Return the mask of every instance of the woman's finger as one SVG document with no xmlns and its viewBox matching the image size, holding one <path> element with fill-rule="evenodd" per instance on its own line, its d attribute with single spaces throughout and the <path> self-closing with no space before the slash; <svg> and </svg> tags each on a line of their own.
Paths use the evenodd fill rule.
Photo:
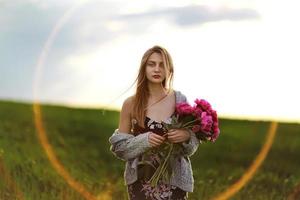
<svg viewBox="0 0 300 200">
<path fill-rule="evenodd" d="M 157 143 L 162 143 L 163 141 L 156 138 L 152 138 L 152 142 L 153 141 Z"/>
<path fill-rule="evenodd" d="M 180 133 L 178 131 L 174 129 L 175 130 L 167 133 L 169 135 L 167 136 L 177 135 Z"/>
<path fill-rule="evenodd" d="M 173 138 L 169 140 L 170 142 L 174 143 L 179 141 L 179 139 L 177 138 Z"/>
<path fill-rule="evenodd" d="M 155 147 L 159 145 L 158 143 L 154 142 L 150 142 L 150 145 L 153 147 Z"/>
<path fill-rule="evenodd" d="M 151 138 L 149 141 L 149 143 L 155 146 L 159 145 L 161 142 L 158 140 Z"/>
<path fill-rule="evenodd" d="M 154 135 L 157 139 L 164 140 L 165 138 L 164 137 L 157 134 L 154 134 Z"/>
<path fill-rule="evenodd" d="M 159 145 L 163 143 L 165 139 L 165 138 L 162 137 L 154 133 L 152 134 L 150 134 L 150 136 L 149 140 L 157 145 Z"/>
<path fill-rule="evenodd" d="M 178 140 L 174 139 L 170 140 L 171 143 L 178 143 Z"/>
<path fill-rule="evenodd" d="M 157 134 L 153 134 L 154 138 L 155 138 L 161 141 L 163 141 L 167 138 L 161 136 Z"/>
</svg>

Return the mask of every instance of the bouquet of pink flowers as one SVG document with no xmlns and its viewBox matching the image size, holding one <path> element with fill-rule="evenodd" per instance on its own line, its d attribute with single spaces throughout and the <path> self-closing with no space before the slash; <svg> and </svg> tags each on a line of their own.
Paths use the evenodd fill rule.
<svg viewBox="0 0 300 200">
<path fill-rule="evenodd" d="M 220 132 L 219 127 L 217 113 L 206 100 L 202 99 L 200 100 L 196 99 L 194 107 L 185 102 L 176 104 L 176 114 L 177 115 L 173 116 L 171 124 L 164 124 L 167 130 L 174 128 L 183 128 L 192 130 L 201 141 L 210 141 L 214 142 L 218 137 Z"/>
<path fill-rule="evenodd" d="M 163 123 L 165 129 L 168 131 L 172 129 L 186 129 L 194 132 L 196 136 L 199 140 L 204 142 L 208 141 L 215 142 L 219 135 L 220 131 L 218 121 L 217 113 L 206 100 L 202 99 L 196 99 L 194 107 L 185 102 L 180 103 L 176 104 L 176 108 L 175 113 L 171 119 L 171 124 Z M 166 141 L 166 145 L 162 145 L 162 148 L 165 152 L 165 159 L 160 164 L 153 175 L 150 180 L 151 186 L 156 186 L 160 178 L 163 178 L 164 180 L 168 180 L 170 176 L 171 169 L 169 165 L 171 156 L 173 151 L 177 149 L 181 148 L 179 143 L 174 144 Z"/>
</svg>

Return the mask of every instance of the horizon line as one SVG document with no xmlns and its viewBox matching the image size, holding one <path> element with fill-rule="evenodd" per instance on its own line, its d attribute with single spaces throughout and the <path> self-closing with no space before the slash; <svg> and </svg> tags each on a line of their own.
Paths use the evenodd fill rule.
<svg viewBox="0 0 300 200">
<path fill-rule="evenodd" d="M 81 109 L 104 110 L 115 111 L 120 112 L 120 108 L 113 106 L 107 107 L 109 106 L 101 105 L 96 105 L 76 104 L 72 104 L 63 102 L 45 101 L 40 101 L 24 99 L 4 98 L 0 98 L 0 101 L 12 102 L 17 103 L 34 104 L 38 104 L 46 106 L 54 106 L 70 108 L 77 109 Z M 261 116 L 249 115 L 223 114 L 225 113 L 221 114 L 218 113 L 218 117 L 223 119 L 238 120 L 262 121 L 276 121 L 282 123 L 295 123 L 300 124 L 300 119 L 290 118 L 285 118 L 283 117 L 281 118 L 273 116 L 265 116 L 259 115 Z"/>
</svg>

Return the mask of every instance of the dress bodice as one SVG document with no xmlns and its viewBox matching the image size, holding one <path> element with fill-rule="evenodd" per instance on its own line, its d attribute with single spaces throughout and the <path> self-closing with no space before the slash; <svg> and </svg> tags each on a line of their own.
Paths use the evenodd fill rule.
<svg viewBox="0 0 300 200">
<path fill-rule="evenodd" d="M 164 123 L 158 122 L 152 119 L 147 116 L 145 116 L 144 124 L 144 128 L 138 125 L 137 121 L 136 119 L 132 119 L 132 132 L 134 135 L 135 136 L 140 134 L 143 133 L 150 131 L 162 136 L 163 135 L 167 132 L 163 124 Z M 163 122 L 168 123 L 170 122 L 168 120 L 172 119 L 170 118 L 176 113 L 174 113 L 165 121 Z"/>
</svg>

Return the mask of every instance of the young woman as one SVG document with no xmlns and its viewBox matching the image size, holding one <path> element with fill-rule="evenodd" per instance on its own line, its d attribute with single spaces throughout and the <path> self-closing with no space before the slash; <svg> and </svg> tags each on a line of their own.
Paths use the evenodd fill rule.
<svg viewBox="0 0 300 200">
<path fill-rule="evenodd" d="M 199 145 L 199 141 L 193 132 L 182 129 L 174 129 L 165 133 L 162 122 L 169 123 L 175 111 L 175 104 L 180 102 L 187 101 L 185 95 L 178 91 L 172 89 L 173 69 L 173 65 L 171 57 L 165 48 L 158 46 L 154 46 L 146 51 L 143 55 L 137 79 L 137 84 L 136 93 L 124 101 L 120 115 L 119 126 L 109 139 L 111 146 L 111 151 L 119 158 L 126 161 L 126 165 L 124 175 L 125 182 L 130 200 L 159 199 L 163 200 L 168 199 L 177 200 L 187 199 L 189 192 L 193 192 L 194 182 L 191 164 L 189 157 L 195 153 Z M 177 152 L 176 157 L 171 163 L 172 173 L 169 183 L 166 183 L 160 180 L 155 188 L 150 185 L 149 180 L 162 160 L 158 155 L 158 147 L 167 141 L 174 143 L 179 143 L 182 148 Z M 148 165 L 144 164 L 145 160 Z"/>
</svg>

